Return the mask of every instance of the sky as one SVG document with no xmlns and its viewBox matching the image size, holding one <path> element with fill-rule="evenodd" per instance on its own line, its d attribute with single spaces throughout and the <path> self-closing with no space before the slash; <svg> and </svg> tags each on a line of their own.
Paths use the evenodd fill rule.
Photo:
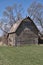
<svg viewBox="0 0 43 65">
<path fill-rule="evenodd" d="M 3 13 L 3 12 L 7 6 L 11 6 L 15 4 L 13 3 L 22 4 L 23 7 L 25 12 L 24 15 L 25 16 L 26 15 L 26 11 L 27 9 L 34 0 L 0 0 L 0 19 L 2 17 Z M 35 0 L 37 1 L 43 4 L 43 0 Z"/>
<path fill-rule="evenodd" d="M 7 6 L 13 6 L 15 4 L 13 3 L 22 4 L 22 6 L 24 9 L 25 13 L 22 14 L 25 16 L 27 15 L 26 10 L 27 12 L 27 9 L 33 1 L 36 1 L 34 0 L 0 0 L 0 20 L 2 18 L 3 14 L 3 12 Z M 43 4 L 43 0 L 35 0 L 37 1 Z M 0 34 L 2 33 L 1 31 Z M 40 27 L 40 26 L 39 25 L 39 27 Z"/>
</svg>

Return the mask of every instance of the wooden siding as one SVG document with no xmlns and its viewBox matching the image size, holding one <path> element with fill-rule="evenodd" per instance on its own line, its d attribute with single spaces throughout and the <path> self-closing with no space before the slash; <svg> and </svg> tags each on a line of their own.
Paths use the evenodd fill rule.
<svg viewBox="0 0 43 65">
<path fill-rule="evenodd" d="M 13 46 L 15 46 L 15 37 L 16 39 L 15 34 L 9 34 L 8 43 L 8 45 Z"/>
<path fill-rule="evenodd" d="M 23 21 L 19 27 L 16 32 L 16 41 L 17 45 L 28 44 L 37 44 L 38 42 L 38 35 L 37 37 L 38 31 L 37 30 L 31 22 L 27 21 Z M 37 32 L 36 33 L 36 31 L 37 31 Z"/>
<path fill-rule="evenodd" d="M 29 20 L 23 20 L 17 29 L 16 32 L 14 32 L 10 34 L 9 35 L 9 40 L 8 40 L 10 45 L 14 46 L 17 45 L 30 44 L 28 45 L 33 44 L 38 44 L 38 31 L 36 27 L 33 22 L 28 19 Z"/>
</svg>

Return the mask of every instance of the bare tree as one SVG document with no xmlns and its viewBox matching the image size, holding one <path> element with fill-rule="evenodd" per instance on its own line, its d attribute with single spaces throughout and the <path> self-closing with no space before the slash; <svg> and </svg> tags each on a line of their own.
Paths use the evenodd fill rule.
<svg viewBox="0 0 43 65">
<path fill-rule="evenodd" d="M 22 13 L 23 9 L 21 4 L 17 5 L 17 4 L 12 5 L 14 6 L 10 6 L 6 7 L 4 12 L 3 13 L 3 17 L 0 21 L 1 21 L 0 24 L 1 24 L 0 27 L 3 31 L 8 33 L 8 32 L 14 23 L 19 20 L 22 19 L 22 15 L 23 11 Z"/>
<path fill-rule="evenodd" d="M 9 7 L 6 7 L 5 11 L 3 13 L 4 19 L 8 19 L 9 20 L 9 24 L 12 26 L 14 22 L 15 24 L 15 19 L 13 11 L 13 8 L 11 6 L 7 6 Z"/>
<path fill-rule="evenodd" d="M 43 13 L 43 5 L 41 3 L 33 2 L 27 10 L 28 13 L 30 17 L 34 20 L 35 19 L 40 22 L 40 24 L 42 27 L 43 29 L 43 24 L 41 23 L 43 23 L 42 19 Z"/>
<path fill-rule="evenodd" d="M 4 18 L 7 18 L 9 20 L 9 24 L 12 25 L 18 20 L 22 18 L 22 13 L 23 9 L 21 4 L 17 5 L 17 4 L 12 5 L 14 6 L 10 6 L 6 7 L 5 11 L 3 13 Z"/>
<path fill-rule="evenodd" d="M 5 28 L 8 29 L 5 27 L 4 29 L 3 25 L 4 25 L 3 22 L 0 22 L 0 28 L 3 32 L 3 36 L 1 37 L 0 38 L 3 43 L 3 44 L 7 44 L 8 46 L 8 35 L 9 35 L 7 30 L 5 30 Z"/>
<path fill-rule="evenodd" d="M 17 5 L 17 4 L 12 5 L 14 6 L 10 6 L 6 7 L 4 13 L 3 11 L 3 16 L 0 21 L 0 28 L 4 33 L 3 39 L 5 39 L 2 41 L 7 43 L 8 42 L 8 38 L 9 34 L 8 34 L 10 29 L 15 22 L 21 19 L 22 19 L 22 10 L 23 12 L 22 5 L 21 4 Z"/>
<path fill-rule="evenodd" d="M 22 14 L 23 12 L 23 8 L 21 4 L 17 5 L 18 4 L 14 4 L 13 7 L 14 11 L 16 15 L 14 16 L 16 16 L 16 20 L 19 20 L 23 18 Z"/>
</svg>

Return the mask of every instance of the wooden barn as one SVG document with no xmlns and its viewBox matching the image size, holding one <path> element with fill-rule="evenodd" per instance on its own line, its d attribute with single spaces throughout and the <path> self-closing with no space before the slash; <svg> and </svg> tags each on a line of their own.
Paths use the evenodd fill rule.
<svg viewBox="0 0 43 65">
<path fill-rule="evenodd" d="M 24 19 L 16 22 L 12 27 L 9 34 L 8 41 L 8 45 L 16 46 L 19 45 L 30 44 L 28 45 L 33 44 L 38 44 L 38 35 L 39 31 L 34 23 L 30 18 L 31 17 L 28 17 Z"/>
</svg>

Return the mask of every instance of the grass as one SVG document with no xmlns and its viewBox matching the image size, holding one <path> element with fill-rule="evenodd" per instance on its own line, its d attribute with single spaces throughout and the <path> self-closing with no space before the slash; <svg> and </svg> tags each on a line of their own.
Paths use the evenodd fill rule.
<svg viewBox="0 0 43 65">
<path fill-rule="evenodd" d="M 0 47 L 0 65 L 43 65 L 43 46 L 37 46 L 31 45 L 33 46 L 28 46 L 16 47 Z"/>
</svg>

